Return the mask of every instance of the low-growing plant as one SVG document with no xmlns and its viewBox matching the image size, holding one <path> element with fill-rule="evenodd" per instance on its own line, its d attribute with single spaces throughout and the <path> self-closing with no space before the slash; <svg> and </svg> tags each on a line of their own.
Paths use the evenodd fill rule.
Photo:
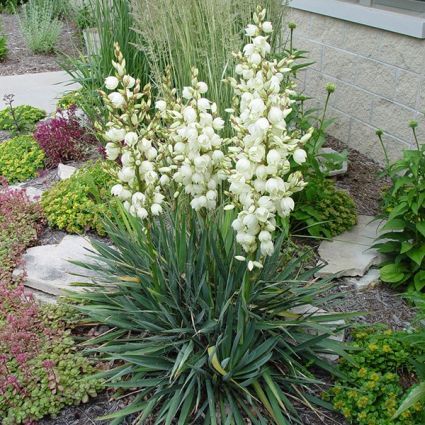
<svg viewBox="0 0 425 425">
<path fill-rule="evenodd" d="M 26 2 L 26 0 L 0 0 L 0 12 L 4 13 L 8 13 L 12 14 L 16 12 L 19 6 Z"/>
<path fill-rule="evenodd" d="M 27 4 L 23 5 L 20 20 L 20 24 L 23 36 L 28 47 L 33 53 L 50 53 L 56 49 L 57 43 L 62 30 L 62 24 L 56 16 L 57 10 L 53 3 L 62 3 L 49 0 L 29 0 Z"/>
<path fill-rule="evenodd" d="M 249 420 L 255 424 L 286 424 L 288 419 L 295 422 L 300 420 L 296 404 L 301 403 L 313 408 L 315 391 L 319 382 L 306 365 L 332 370 L 331 366 L 320 355 L 341 352 L 340 343 L 328 337 L 338 328 L 331 322 L 342 317 L 337 314 L 311 315 L 311 305 L 320 306 L 327 298 L 324 294 L 330 284 L 329 280 L 308 284 L 316 270 L 301 271 L 302 258 L 296 258 L 284 265 L 280 254 L 284 237 L 279 238 L 274 255 L 265 260 L 263 268 L 250 272 L 244 262 L 234 260 L 241 251 L 231 225 L 236 213 L 219 211 L 201 220 L 192 209 L 179 205 L 176 210 L 153 221 L 146 227 L 138 218 L 132 217 L 123 210 L 107 226 L 112 244 L 93 241 L 95 264 L 82 266 L 96 272 L 98 278 L 88 292 L 71 297 L 85 304 L 80 308 L 91 320 L 113 327 L 115 332 L 88 343 L 107 358 L 114 361 L 114 367 L 102 376 L 116 388 L 135 389 L 137 395 L 127 409 L 104 418 L 120 420 L 132 412 L 140 423 L 150 420 L 158 424 L 171 424 L 173 419 L 180 424 L 194 423 L 198 420 L 205 424 L 228 423 L 243 424 Z"/>
<path fill-rule="evenodd" d="M 33 299 L 25 294 L 23 283 L 11 287 L 0 278 L 0 416 L 3 425 L 28 424 L 40 419 L 47 415 L 55 415 L 66 406 L 87 402 L 101 387 L 101 381 L 90 379 L 95 369 L 86 358 L 76 352 L 76 347 L 68 332 L 60 322 L 53 326 L 45 320 L 47 307 L 40 309 Z"/>
<path fill-rule="evenodd" d="M 98 162 L 86 166 L 72 175 L 69 179 L 59 182 L 47 191 L 43 193 L 41 202 L 49 225 L 73 233 L 81 234 L 87 231 L 92 231 L 96 232 L 100 235 L 104 235 L 105 232 L 102 220 L 104 215 L 109 215 L 110 205 L 112 201 L 110 191 L 115 179 L 111 175 L 111 165 L 98 160 Z"/>
<path fill-rule="evenodd" d="M 0 144 L 0 176 L 6 179 L 9 183 L 22 182 L 37 176 L 38 171 L 44 167 L 44 162 L 45 156 L 43 151 L 39 146 L 35 139 L 31 136 L 17 136 Z"/>
<path fill-rule="evenodd" d="M 27 105 L 14 106 L 14 94 L 10 94 L 3 97 L 3 101 L 8 106 L 0 111 L 0 130 L 10 131 L 13 133 L 20 133 L 32 131 L 36 123 L 46 117 L 46 112 L 38 108 Z"/>
<path fill-rule="evenodd" d="M 425 422 L 425 404 L 417 402 L 395 419 L 394 416 L 398 408 L 400 399 L 406 394 L 405 386 L 414 383 L 412 376 L 414 372 L 410 359 L 425 352 L 424 346 L 420 347 L 414 345 L 403 339 L 403 332 L 394 332 L 383 327 L 360 327 L 353 330 L 353 348 L 358 351 L 352 354 L 351 360 L 341 359 L 341 371 L 345 374 L 344 378 L 338 381 L 325 397 L 331 399 L 335 408 L 343 414 L 350 423 L 360 425 L 417 425 Z"/>
<path fill-rule="evenodd" d="M 356 206 L 352 198 L 347 192 L 337 189 L 331 180 L 312 180 L 298 197 L 298 201 L 292 216 L 292 224 L 293 232 L 300 231 L 307 231 L 311 236 L 318 237 L 332 238 L 352 228 L 357 222 L 357 217 Z"/>
<path fill-rule="evenodd" d="M 0 62 L 4 61 L 6 59 L 8 52 L 7 44 L 7 40 L 6 36 L 5 36 L 0 33 Z M 0 29 L 1 31 L 1 27 Z"/>
<path fill-rule="evenodd" d="M 75 90 L 64 94 L 64 95 L 60 97 L 56 105 L 57 109 L 64 110 L 64 109 L 68 109 L 72 106 L 78 106 L 79 102 L 83 100 L 83 95 L 81 90 Z"/>
<path fill-rule="evenodd" d="M 386 222 L 382 228 L 382 232 L 375 246 L 377 250 L 388 257 L 382 264 L 380 270 L 381 280 L 397 287 L 407 285 L 410 290 L 422 291 L 425 287 L 425 144 L 419 145 L 416 133 L 417 122 L 410 122 L 417 148 L 403 151 L 403 158 L 390 164 L 386 154 L 387 162 L 386 174 L 390 177 L 393 185 L 384 193 L 382 211 L 380 218 Z M 382 140 L 382 133 L 379 129 L 377 134 L 385 150 Z"/>
<path fill-rule="evenodd" d="M 54 167 L 61 163 L 73 160 L 80 160 L 87 156 L 90 150 L 96 142 L 96 139 L 87 127 L 84 126 L 80 118 L 77 114 L 77 106 L 73 105 L 65 110 L 59 110 L 54 117 L 43 121 L 38 124 L 34 133 L 34 137 L 37 142 L 46 155 L 46 166 L 50 167 Z"/>
<path fill-rule="evenodd" d="M 21 190 L 13 190 L 0 186 L 0 280 L 2 279 L 16 267 L 21 255 L 27 247 L 35 243 L 43 227 L 44 221 L 42 212 L 40 206 L 36 203 L 30 202 L 25 192 Z"/>
</svg>

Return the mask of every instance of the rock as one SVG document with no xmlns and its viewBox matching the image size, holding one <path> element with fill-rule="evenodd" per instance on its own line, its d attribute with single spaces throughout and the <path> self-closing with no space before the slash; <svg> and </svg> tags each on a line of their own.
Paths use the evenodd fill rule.
<svg viewBox="0 0 425 425">
<path fill-rule="evenodd" d="M 71 263 L 68 261 L 76 261 L 86 262 L 94 261 L 87 256 L 87 249 L 92 249 L 88 240 L 80 236 L 67 235 L 59 244 L 34 247 L 27 250 L 23 257 L 23 262 L 22 266 L 14 271 L 14 275 L 21 275 L 25 269 L 25 285 L 30 288 L 45 293 L 56 296 L 63 294 L 64 290 L 79 291 L 84 291 L 84 288 L 70 286 L 75 282 L 90 282 L 90 278 L 83 278 L 75 275 L 82 274 L 90 276 L 94 276 L 94 274 Z"/>
<path fill-rule="evenodd" d="M 379 233 L 380 221 L 374 221 L 374 216 L 364 216 L 360 215 L 358 218 L 358 224 L 349 231 L 345 232 L 332 241 L 324 241 L 320 244 L 319 251 L 319 256 L 327 265 L 320 270 L 316 275 L 318 277 L 323 277 L 331 275 L 335 275 L 335 277 L 350 276 L 362 276 L 373 266 L 379 265 L 383 261 L 383 256 L 371 247 Z"/>
<path fill-rule="evenodd" d="M 31 202 L 38 202 L 41 198 L 42 195 L 44 191 L 41 189 L 29 186 L 29 187 L 24 188 L 28 197 Z"/>
<path fill-rule="evenodd" d="M 61 162 L 58 166 L 58 178 L 59 176 L 60 180 L 64 180 L 68 179 L 75 173 L 77 169 L 74 167 L 62 164 Z"/>
<path fill-rule="evenodd" d="M 320 168 L 321 168 L 322 172 L 327 172 L 328 177 L 329 176 L 334 176 L 346 174 L 348 170 L 348 161 L 346 160 L 343 162 L 341 168 L 336 170 L 330 170 L 328 171 L 324 164 L 326 162 L 325 158 L 321 157 L 320 154 L 338 154 L 340 153 L 331 148 L 322 148 L 319 150 L 319 154 L 318 158 L 319 162 L 323 164 Z"/>
<path fill-rule="evenodd" d="M 290 312 L 300 315 L 307 316 L 321 316 L 334 313 L 332 313 L 309 304 L 300 306 L 290 309 Z M 331 320 L 328 322 L 321 322 L 320 324 L 323 326 L 329 326 L 330 330 L 334 330 L 345 326 L 346 325 L 345 321 L 341 319 L 342 320 Z M 342 343 L 345 339 L 345 331 L 343 330 L 329 337 L 329 338 Z M 335 362 L 339 359 L 338 355 L 325 354 L 321 354 L 320 357 L 327 360 L 331 362 Z M 310 329 L 309 331 L 313 333 Z"/>
<path fill-rule="evenodd" d="M 38 202 L 40 199 L 44 190 L 34 187 L 30 186 L 24 187 L 24 183 L 20 183 L 18 184 L 9 186 L 5 189 L 3 190 L 22 190 L 26 192 L 26 194 L 31 202 Z"/>
<path fill-rule="evenodd" d="M 40 304 L 56 304 L 57 300 L 55 296 L 47 294 L 43 292 L 38 291 L 31 288 L 26 288 L 25 293 L 26 291 L 26 294 L 30 295 Z"/>
<path fill-rule="evenodd" d="M 380 283 L 380 273 L 378 269 L 370 269 L 369 272 L 359 279 L 350 279 L 349 282 L 350 283 L 354 286 L 357 291 L 362 291 L 370 289 L 376 286 L 376 285 Z"/>
</svg>

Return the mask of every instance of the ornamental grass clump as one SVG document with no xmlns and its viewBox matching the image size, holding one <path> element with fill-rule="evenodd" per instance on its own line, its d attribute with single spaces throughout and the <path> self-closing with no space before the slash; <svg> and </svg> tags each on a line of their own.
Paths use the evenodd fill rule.
<svg viewBox="0 0 425 425">
<path fill-rule="evenodd" d="M 281 60 L 270 59 L 271 48 L 269 41 L 273 33 L 272 23 L 265 20 L 266 11 L 259 8 L 254 15 L 254 24 L 247 26 L 246 33 L 250 41 L 241 53 L 235 54 L 237 78 L 229 78 L 228 82 L 234 91 L 233 109 L 229 109 L 234 136 L 225 139 L 221 134 L 225 121 L 219 116 L 216 104 L 207 98 L 208 84 L 198 80 L 198 69 L 192 69 L 191 86 L 185 87 L 181 96 L 172 86 L 172 76 L 164 77 L 163 88 L 164 97 L 155 102 L 156 111 L 152 111 L 151 85 L 142 88 L 139 81 L 126 73 L 126 62 L 119 48 L 115 45 L 116 61 L 114 65 L 116 74 L 107 78 L 105 84 L 110 94 L 101 91 L 110 118 L 103 136 L 107 142 L 106 149 L 108 160 L 120 158 L 121 167 L 116 176 L 120 182 L 112 190 L 132 215 L 144 220 L 160 215 L 164 205 L 180 195 L 189 197 L 192 208 L 205 215 L 223 202 L 228 210 L 235 208 L 239 213 L 232 224 L 238 239 L 249 259 L 249 268 L 262 265 L 255 256 L 259 247 L 259 258 L 273 254 L 273 240 L 278 221 L 286 221 L 294 207 L 293 195 L 305 187 L 301 172 L 292 170 L 293 164 L 303 164 L 307 156 L 303 147 L 312 135 L 312 127 L 306 131 L 288 127 L 285 119 L 290 113 L 296 86 L 290 77 L 293 59 L 290 55 Z M 220 199 L 221 191 L 225 195 Z"/>
<path fill-rule="evenodd" d="M 62 30 L 62 24 L 56 16 L 55 2 L 48 0 L 29 0 L 22 8 L 20 18 L 20 25 L 26 44 L 31 51 L 35 53 L 49 53 L 55 50 Z"/>
<path fill-rule="evenodd" d="M 54 117 L 43 121 L 38 124 L 33 136 L 45 154 L 47 167 L 55 167 L 60 163 L 64 163 L 74 160 L 81 160 L 85 158 L 96 143 L 96 139 L 88 128 L 83 125 L 82 120 L 77 111 L 77 107 L 75 104 L 64 110 L 58 110 Z"/>
</svg>

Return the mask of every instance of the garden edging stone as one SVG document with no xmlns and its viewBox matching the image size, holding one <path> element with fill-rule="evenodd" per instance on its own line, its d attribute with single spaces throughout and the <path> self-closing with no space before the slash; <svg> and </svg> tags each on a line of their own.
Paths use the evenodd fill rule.
<svg viewBox="0 0 425 425">
<path fill-rule="evenodd" d="M 75 173 L 77 169 L 75 167 L 67 165 L 60 163 L 57 170 L 58 176 L 60 180 L 64 180 L 68 179 Z"/>
<path fill-rule="evenodd" d="M 382 254 L 378 253 L 375 249 L 371 248 L 376 238 L 379 234 L 379 230 L 381 223 L 372 216 L 359 215 L 358 220 L 358 224 L 349 231 L 343 233 L 331 241 L 323 241 L 320 245 L 318 253 L 321 259 L 326 265 L 320 271 L 316 273 L 316 277 L 325 277 L 333 275 L 336 277 L 351 276 L 364 276 L 367 271 L 373 266 L 377 266 L 382 262 L 383 258 Z"/>
<path fill-rule="evenodd" d="M 86 238 L 79 236 L 67 235 L 59 244 L 39 246 L 28 249 L 23 257 L 22 265 L 14 271 L 14 275 L 25 275 L 25 286 L 41 292 L 56 296 L 64 295 L 64 291 L 82 291 L 86 289 L 76 286 L 72 286 L 72 283 L 78 282 L 85 283 L 90 282 L 90 278 L 81 278 L 79 274 L 94 276 L 94 274 L 69 262 L 72 261 L 79 261 L 89 263 L 92 261 L 88 255 L 88 250 L 92 249 L 90 242 Z"/>
</svg>

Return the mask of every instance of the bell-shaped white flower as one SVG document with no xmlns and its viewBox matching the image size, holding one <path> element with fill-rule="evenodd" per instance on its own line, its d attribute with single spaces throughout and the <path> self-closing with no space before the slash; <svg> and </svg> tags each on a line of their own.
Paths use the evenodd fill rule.
<svg viewBox="0 0 425 425">
<path fill-rule="evenodd" d="M 118 87 L 119 83 L 119 79 L 113 76 L 110 76 L 105 79 L 105 85 L 108 90 L 114 90 Z"/>
</svg>

